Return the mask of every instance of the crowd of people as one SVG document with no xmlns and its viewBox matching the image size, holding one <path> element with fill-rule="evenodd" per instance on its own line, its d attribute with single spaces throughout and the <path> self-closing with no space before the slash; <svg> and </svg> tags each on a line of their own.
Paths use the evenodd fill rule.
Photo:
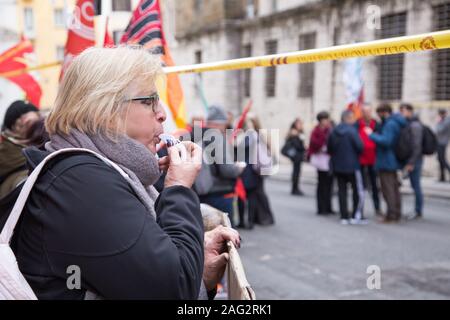
<svg viewBox="0 0 450 320">
<path fill-rule="evenodd" d="M 262 173 L 263 168 L 272 164 L 272 154 L 270 142 L 262 131 L 259 120 L 255 115 L 249 114 L 243 121 L 242 125 L 238 126 L 239 121 L 235 122 L 233 114 L 227 113 L 222 106 L 213 105 L 208 107 L 206 118 L 198 117 L 194 118 L 187 131 L 178 133 L 181 141 L 190 140 L 202 147 L 203 153 L 202 167 L 198 176 L 193 185 L 193 189 L 199 197 L 201 202 L 227 213 L 232 226 L 236 228 L 252 229 L 255 224 L 265 226 L 274 224 L 275 220 L 268 197 L 264 188 L 264 181 L 265 177 Z M 158 184 L 162 186 L 163 176 Z"/>
<path fill-rule="evenodd" d="M 368 104 L 362 105 L 360 118 L 356 119 L 352 111 L 346 110 L 341 114 L 341 123 L 334 125 L 328 112 L 320 112 L 317 116 L 317 124 L 311 133 L 308 149 L 304 145 L 302 120 L 296 119 L 292 124 L 281 152 L 292 161 L 292 195 L 303 195 L 299 188 L 299 182 L 301 163 L 307 160 L 317 171 L 317 214 L 322 215 L 334 214 L 332 203 L 334 181 L 337 181 L 339 211 L 342 224 L 367 224 L 364 214 L 366 195 L 371 195 L 375 215 L 381 223 L 398 223 L 402 217 L 402 203 L 400 189 L 403 179 L 409 179 L 415 198 L 414 213 L 405 216 L 406 219 L 418 219 L 423 216 L 424 206 L 424 198 L 421 184 L 424 156 L 437 152 L 440 170 L 439 182 L 446 182 L 446 172 L 450 172 L 450 168 L 446 156 L 446 149 L 450 139 L 450 118 L 444 108 L 438 111 L 439 118 L 434 132 L 419 120 L 412 105 L 407 103 L 402 103 L 396 114 L 390 104 L 381 104 L 376 108 L 377 120 L 373 115 L 372 107 Z M 353 205 L 350 211 L 348 204 L 348 189 L 351 185 Z M 380 190 L 386 205 L 386 210 L 383 212 L 379 195 Z"/>
</svg>

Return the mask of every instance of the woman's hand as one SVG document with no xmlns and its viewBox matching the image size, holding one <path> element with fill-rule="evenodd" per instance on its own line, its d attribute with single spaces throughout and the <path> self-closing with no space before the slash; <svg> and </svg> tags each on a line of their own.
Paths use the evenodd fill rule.
<svg viewBox="0 0 450 320">
<path fill-rule="evenodd" d="M 170 163 L 170 159 L 169 156 L 164 156 L 158 160 L 159 168 L 162 171 L 167 171 L 169 167 Z"/>
<path fill-rule="evenodd" d="M 237 248 L 240 248 L 240 242 L 241 240 L 238 232 L 231 228 L 219 226 L 214 229 L 205 233 L 204 238 L 204 262 L 203 281 L 208 292 L 214 289 L 222 278 L 229 258 L 229 255 L 227 251 L 227 241 L 232 241 Z"/>
<path fill-rule="evenodd" d="M 186 141 L 168 148 L 169 158 L 169 164 L 167 174 L 165 180 L 165 188 L 169 187 L 179 185 L 189 188 L 191 188 L 201 168 L 202 160 L 202 149 L 196 144 L 192 142 Z"/>
<path fill-rule="evenodd" d="M 365 126 L 367 127 L 363 127 L 365 128 L 363 129 L 365 133 L 369 136 L 373 133 L 373 131 L 371 127 Z"/>
</svg>

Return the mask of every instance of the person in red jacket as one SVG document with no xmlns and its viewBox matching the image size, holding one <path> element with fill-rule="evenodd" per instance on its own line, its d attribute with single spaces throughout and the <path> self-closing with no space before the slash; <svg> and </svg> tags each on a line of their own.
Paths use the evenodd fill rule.
<svg viewBox="0 0 450 320">
<path fill-rule="evenodd" d="M 363 143 L 363 150 L 360 156 L 361 171 L 365 190 L 370 190 L 372 195 L 373 203 L 376 215 L 381 215 L 379 195 L 377 181 L 377 175 L 374 167 L 376 158 L 376 144 L 370 139 L 366 132 L 365 128 L 370 127 L 374 132 L 378 131 L 379 124 L 372 116 L 372 107 L 366 104 L 362 108 L 362 116 L 356 123 L 357 128 L 361 139 Z"/>
</svg>

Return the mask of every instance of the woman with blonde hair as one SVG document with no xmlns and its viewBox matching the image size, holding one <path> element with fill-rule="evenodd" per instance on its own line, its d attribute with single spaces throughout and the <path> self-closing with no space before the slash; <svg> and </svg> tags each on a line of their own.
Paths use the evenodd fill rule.
<svg viewBox="0 0 450 320">
<path fill-rule="evenodd" d="M 21 271 L 39 299 L 84 299 L 90 296 L 113 299 L 196 299 L 202 291 L 213 295 L 217 283 L 221 278 L 228 256 L 221 248 L 228 239 L 239 245 L 239 237 L 236 231 L 226 228 L 219 228 L 204 234 L 198 198 L 190 188 L 200 168 L 201 149 L 193 143 L 184 142 L 168 149 L 169 156 L 158 160 L 155 155 L 166 115 L 159 101 L 155 83 L 162 73 L 160 60 L 142 49 L 122 48 L 90 48 L 75 58 L 66 72 L 59 89 L 55 104 L 46 122 L 50 138 L 43 151 L 36 148 L 25 150 L 29 166 L 34 169 L 49 153 L 66 148 L 82 148 L 91 150 L 115 163 L 124 173 L 123 177 L 119 172 L 91 153 L 83 152 L 67 155 L 48 165 L 35 184 L 22 214 L 21 222 L 16 229 L 12 243 Z M 69 271 L 74 265 L 79 269 L 80 287 L 69 287 Z M 159 179 L 161 169 L 167 171 L 164 189 L 159 196 L 152 185 Z"/>
</svg>

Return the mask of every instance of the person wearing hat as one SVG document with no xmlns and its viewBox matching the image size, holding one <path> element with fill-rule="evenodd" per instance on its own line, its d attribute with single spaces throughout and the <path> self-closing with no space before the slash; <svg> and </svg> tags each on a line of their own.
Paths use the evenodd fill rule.
<svg viewBox="0 0 450 320">
<path fill-rule="evenodd" d="M 18 100 L 12 103 L 8 108 L 5 114 L 1 135 L 0 150 L 0 198 L 4 197 L 26 178 L 28 172 L 25 165 L 26 160 L 21 150 L 28 145 L 27 140 L 27 136 L 30 129 L 40 118 L 39 111 L 36 106 L 25 101 Z"/>
<path fill-rule="evenodd" d="M 234 191 L 236 180 L 243 171 L 245 167 L 245 163 L 235 163 L 230 150 L 231 145 L 227 142 L 226 135 L 226 130 L 229 123 L 229 117 L 222 107 L 213 105 L 208 108 L 207 116 L 205 126 L 202 130 L 201 141 L 196 141 L 197 135 L 193 133 L 194 142 L 201 145 L 203 150 L 203 158 L 202 171 L 197 178 L 194 188 L 197 186 L 196 190 L 200 198 L 201 203 L 206 203 L 219 210 L 228 213 L 232 226 L 235 225 L 233 210 Z M 199 188 L 199 184 L 206 187 Z M 205 158 L 209 160 L 207 164 Z"/>
</svg>

